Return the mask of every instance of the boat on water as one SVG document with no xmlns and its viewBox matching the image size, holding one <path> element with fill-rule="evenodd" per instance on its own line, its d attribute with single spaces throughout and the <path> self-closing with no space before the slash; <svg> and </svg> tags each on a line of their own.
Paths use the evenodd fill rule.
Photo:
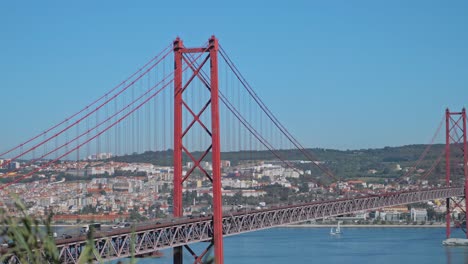
<svg viewBox="0 0 468 264">
<path fill-rule="evenodd" d="M 462 246 L 467 247 L 468 245 L 468 239 L 460 238 L 449 238 L 445 240 L 443 240 L 442 244 L 445 246 Z"/>
<path fill-rule="evenodd" d="M 338 235 L 342 234 L 341 228 L 340 227 L 340 223 L 342 222 L 338 221 L 337 227 L 334 230 L 333 226 L 330 231 L 330 234 L 333 235 Z"/>
</svg>

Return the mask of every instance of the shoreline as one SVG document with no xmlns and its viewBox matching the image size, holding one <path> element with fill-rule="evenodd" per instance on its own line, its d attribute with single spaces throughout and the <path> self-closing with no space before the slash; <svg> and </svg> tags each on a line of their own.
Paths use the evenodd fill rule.
<svg viewBox="0 0 468 264">
<path fill-rule="evenodd" d="M 357 225 L 355 224 L 351 224 L 347 225 L 341 224 L 340 226 L 343 228 L 446 228 L 445 224 L 422 225 L 395 225 L 387 224 L 383 225 L 363 224 Z M 327 228 L 336 227 L 336 225 L 330 224 L 291 224 L 287 225 L 280 226 L 278 227 L 295 228 Z"/>
<path fill-rule="evenodd" d="M 410 225 L 402 224 L 381 224 L 383 225 L 377 224 L 341 224 L 341 227 L 356 228 L 444 228 L 446 227 L 445 223 L 437 223 L 432 225 L 426 224 L 422 225 L 418 224 L 417 225 L 409 224 Z M 277 226 L 277 227 L 298 228 L 327 228 L 336 227 L 336 224 L 288 224 L 286 225 Z M 82 227 L 80 226 L 86 223 L 81 224 L 52 224 L 51 227 Z M 102 224 L 102 226 L 112 226 L 109 224 Z M 43 224 L 38 226 L 44 226 Z M 456 228 L 453 225 L 452 228 Z"/>
</svg>

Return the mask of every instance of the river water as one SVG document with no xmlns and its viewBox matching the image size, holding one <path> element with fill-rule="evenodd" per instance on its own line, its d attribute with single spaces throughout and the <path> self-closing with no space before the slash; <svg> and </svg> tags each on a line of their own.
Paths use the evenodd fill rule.
<svg viewBox="0 0 468 264">
<path fill-rule="evenodd" d="M 451 264 L 468 263 L 468 247 L 444 247 L 441 243 L 445 236 L 445 228 L 380 228 L 376 227 L 366 228 L 342 228 L 343 234 L 331 237 L 329 228 L 291 228 L 276 228 L 224 238 L 225 251 L 225 264 L 237 264 L 250 263 L 254 264 L 335 263 L 359 264 L 366 263 L 388 264 L 417 263 L 444 263 Z M 161 264 L 167 264 L 172 263 L 172 250 L 164 250 L 164 257 L 158 258 L 139 259 L 137 263 L 142 264 L 156 263 Z M 192 245 L 196 252 L 201 252 L 209 243 L 199 243 Z M 184 248 L 184 263 L 193 263 L 193 259 Z M 453 237 L 464 237 L 461 229 L 453 229 Z M 127 259 L 122 261 L 127 264 Z"/>
</svg>

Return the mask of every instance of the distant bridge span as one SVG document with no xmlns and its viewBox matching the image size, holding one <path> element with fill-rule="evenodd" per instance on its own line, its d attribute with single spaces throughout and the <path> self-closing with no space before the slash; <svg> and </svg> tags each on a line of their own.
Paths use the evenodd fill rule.
<svg viewBox="0 0 468 264">
<path fill-rule="evenodd" d="M 389 193 L 378 195 L 317 202 L 244 212 L 239 212 L 223 216 L 223 235 L 228 236 L 290 224 L 298 223 L 314 219 L 319 219 L 362 211 L 398 205 L 421 202 L 430 200 L 464 196 L 464 187 L 438 188 Z M 124 258 L 132 256 L 131 244 L 135 245 L 134 255 L 143 255 L 150 254 L 156 251 L 203 241 L 211 240 L 213 235 L 213 224 L 211 216 L 192 219 L 185 219 L 171 223 L 155 224 L 138 226 L 132 230 L 130 228 L 117 230 L 102 234 L 94 238 L 95 256 L 96 261 Z M 56 241 L 60 254 L 61 263 L 78 263 L 81 253 L 86 245 L 86 236 L 59 240 Z M 18 263 L 12 258 L 10 263 Z M 134 235 L 132 244 L 132 234 Z"/>
</svg>

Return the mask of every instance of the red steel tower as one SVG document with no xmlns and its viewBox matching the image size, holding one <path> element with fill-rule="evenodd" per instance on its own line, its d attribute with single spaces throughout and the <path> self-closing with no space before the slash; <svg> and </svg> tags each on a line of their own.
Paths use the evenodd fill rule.
<svg viewBox="0 0 468 264">
<path fill-rule="evenodd" d="M 463 108 L 461 112 L 450 112 L 448 108 L 446 110 L 446 144 L 445 148 L 446 168 L 445 167 L 446 175 L 446 185 L 447 187 L 451 186 L 452 180 L 452 172 L 461 172 L 465 190 L 465 204 L 464 209 L 461 205 L 461 202 L 456 201 L 452 198 L 447 198 L 446 203 L 446 237 L 450 238 L 450 231 L 451 214 L 454 210 L 450 206 L 452 202 L 454 208 L 457 207 L 464 211 L 465 215 L 465 221 L 468 221 L 468 202 L 466 195 L 468 192 L 468 151 L 467 144 L 466 121 L 467 121 L 465 108 Z M 462 156 L 463 161 L 456 159 L 458 156 Z M 468 232 L 466 232 L 466 236 L 468 239 Z M 462 166 L 458 165 L 462 162 Z"/>
<path fill-rule="evenodd" d="M 222 220 L 222 205 L 220 155 L 220 137 L 218 83 L 218 41 L 213 35 L 209 40 L 208 45 L 204 47 L 194 48 L 188 48 L 184 47 L 182 40 L 178 38 L 173 42 L 174 54 L 174 90 L 174 182 L 173 205 L 173 216 L 178 217 L 183 216 L 182 193 L 182 184 L 193 172 L 196 167 L 212 182 L 213 208 L 213 238 L 210 245 L 202 254 L 198 256 L 187 246 L 185 246 L 195 259 L 195 263 L 201 263 L 202 259 L 213 245 L 214 247 L 215 264 L 223 264 L 223 243 Z M 183 139 L 192 128 L 195 123 L 199 124 L 211 138 L 210 144 L 199 159 L 195 158 L 183 143 Z M 184 100 L 182 95 L 189 87 L 194 78 L 198 78 L 203 81 L 210 94 L 209 100 L 201 110 L 197 113 Z M 206 171 L 199 163 L 211 152 L 212 170 L 211 174 Z M 183 263 L 182 247 L 176 247 L 174 250 L 174 263 L 179 264 Z M 182 163 L 184 154 L 195 164 L 183 175 Z M 200 117 L 208 108 L 211 113 L 210 119 L 211 123 L 211 127 L 204 124 Z M 191 123 L 185 128 L 183 128 L 183 109 L 187 109 L 190 114 Z M 206 57 L 199 65 L 191 58 L 192 54 L 204 55 L 202 54 L 207 53 Z M 193 71 L 191 76 L 183 83 L 184 64 Z M 210 66 L 209 80 L 206 80 L 202 68 L 209 60 Z"/>
</svg>

